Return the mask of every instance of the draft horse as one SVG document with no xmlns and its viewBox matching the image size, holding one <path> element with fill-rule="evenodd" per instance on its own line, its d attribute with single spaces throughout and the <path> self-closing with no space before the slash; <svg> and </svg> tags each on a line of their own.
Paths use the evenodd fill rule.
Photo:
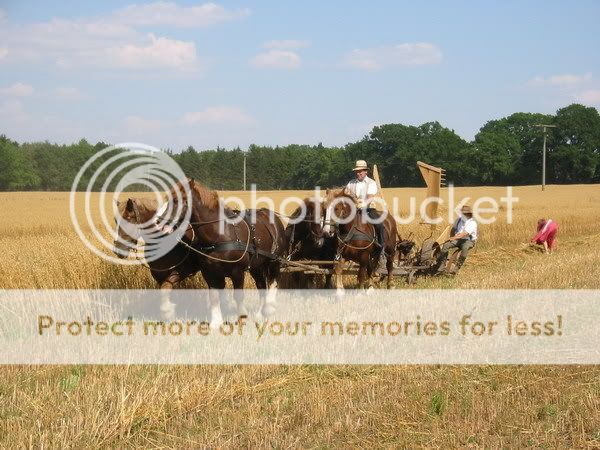
<svg viewBox="0 0 600 450">
<path fill-rule="evenodd" d="M 261 298 L 261 305 L 256 315 L 258 319 L 271 315 L 275 309 L 277 285 L 280 272 L 280 262 L 287 248 L 284 228 L 280 219 L 268 209 L 235 211 L 224 205 L 216 192 L 212 191 L 193 179 L 176 183 L 171 190 L 170 200 L 173 204 L 172 212 L 178 209 L 177 202 L 183 202 L 181 212 L 191 208 L 190 223 L 193 233 L 192 239 L 187 236 L 181 241 L 192 253 L 209 288 L 209 294 L 211 314 L 211 327 L 216 328 L 223 323 L 219 292 L 222 296 L 226 278 L 230 278 L 232 282 L 239 315 L 242 319 L 248 315 L 243 299 L 245 271 L 248 270 L 255 282 Z M 186 226 L 180 217 L 172 217 L 173 226 Z M 188 183 L 188 190 L 183 183 Z"/>
<path fill-rule="evenodd" d="M 359 264 L 358 277 L 358 288 L 372 288 L 372 275 L 377 266 L 382 250 L 386 257 L 387 281 L 387 289 L 392 286 L 393 279 L 392 275 L 394 255 L 396 251 L 397 229 L 396 220 L 387 213 L 383 221 L 384 229 L 384 244 L 382 249 L 377 247 L 376 231 L 374 225 L 368 220 L 366 211 L 356 208 L 357 198 L 343 189 L 339 190 L 328 190 L 327 195 L 325 223 L 323 231 L 326 236 L 335 236 L 337 243 L 336 263 L 335 267 L 337 296 L 343 296 L 344 289 L 342 277 L 343 266 L 346 260 L 350 260 Z"/>
<path fill-rule="evenodd" d="M 157 222 L 157 203 L 155 199 L 137 198 L 129 198 L 123 202 L 117 202 L 117 207 L 119 219 L 115 218 L 117 236 L 114 242 L 113 252 L 120 258 L 127 258 L 132 251 L 137 251 L 140 238 L 147 242 L 146 236 L 157 231 L 154 226 Z M 176 284 L 194 275 L 201 270 L 188 248 L 181 244 L 177 244 L 163 255 L 156 259 L 147 262 L 151 275 L 158 285 L 161 291 L 161 302 L 160 309 L 162 316 L 166 319 L 174 318 L 175 306 L 170 300 L 170 292 Z M 192 231 L 189 227 L 184 233 L 188 239 L 192 238 Z"/>
<path fill-rule="evenodd" d="M 297 208 L 291 215 L 285 231 L 288 243 L 288 259 L 293 261 L 304 260 L 332 261 L 336 253 L 336 241 L 333 237 L 324 236 L 323 231 L 325 212 L 325 202 L 319 198 L 305 198 L 302 205 Z M 306 287 L 308 283 L 301 283 L 309 278 L 314 287 L 314 277 L 300 273 L 292 273 L 295 287 Z M 325 288 L 332 288 L 332 275 L 328 274 L 325 278 Z"/>
</svg>

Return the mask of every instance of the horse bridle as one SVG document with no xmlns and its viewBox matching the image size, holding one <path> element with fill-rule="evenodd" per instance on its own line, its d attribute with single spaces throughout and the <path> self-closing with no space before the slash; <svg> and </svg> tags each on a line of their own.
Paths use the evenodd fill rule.
<svg viewBox="0 0 600 450">
<path fill-rule="evenodd" d="M 132 223 L 127 220 L 119 213 L 119 219 L 117 222 L 117 234 L 118 238 L 122 239 L 119 233 L 119 230 L 124 229 L 128 237 L 130 237 L 132 240 L 128 242 L 133 243 L 135 239 L 136 246 L 142 234 L 139 231 L 139 221 L 140 223 L 139 215 L 135 201 L 131 200 L 132 204 L 132 210 L 134 214 L 135 222 L 136 236 L 132 236 L 129 230 L 122 226 L 122 221 L 125 220 L 129 226 Z M 124 207 L 127 208 L 127 206 Z"/>
</svg>

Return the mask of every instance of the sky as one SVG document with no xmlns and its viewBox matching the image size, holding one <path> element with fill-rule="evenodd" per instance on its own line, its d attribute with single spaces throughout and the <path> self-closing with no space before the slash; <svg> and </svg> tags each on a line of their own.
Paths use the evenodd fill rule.
<svg viewBox="0 0 600 450">
<path fill-rule="evenodd" d="M 415 125 L 436 120 L 470 141 L 485 122 L 521 111 L 549 113 L 575 102 L 600 108 L 600 2 L 596 1 L 488 1 L 378 1 L 274 1 L 202 3 L 194 1 L 134 3 L 130 1 L 0 1 L 0 132 L 19 142 L 45 140 L 61 143 L 78 142 L 82 137 L 91 142 L 138 142 L 179 151 L 192 144 L 196 149 L 257 145 L 318 144 L 341 146 L 360 139 L 376 125 L 392 123 Z"/>
</svg>

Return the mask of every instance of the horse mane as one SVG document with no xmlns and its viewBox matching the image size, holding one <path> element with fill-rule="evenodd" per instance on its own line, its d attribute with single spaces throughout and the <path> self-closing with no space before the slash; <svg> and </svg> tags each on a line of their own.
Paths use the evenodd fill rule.
<svg viewBox="0 0 600 450">
<path fill-rule="evenodd" d="M 150 212 L 155 212 L 158 208 L 158 202 L 156 198 L 152 198 L 140 197 L 141 198 L 137 198 L 133 199 L 138 206 L 139 207 L 143 208 Z"/>
<path fill-rule="evenodd" d="M 190 180 L 190 185 L 193 191 L 199 198 L 201 204 L 206 207 L 211 209 L 219 207 L 219 197 L 217 191 L 211 190 L 201 183 L 194 180 Z"/>
<path fill-rule="evenodd" d="M 323 202 L 323 199 L 311 197 L 307 197 L 303 199 L 303 202 L 307 211 L 311 204 L 315 202 L 319 203 L 319 204 Z M 289 217 L 292 218 L 296 218 L 302 211 L 302 206 L 298 206 L 291 214 Z"/>
<path fill-rule="evenodd" d="M 128 200 L 132 200 L 135 204 L 137 208 L 143 209 L 150 213 L 154 214 L 158 208 L 158 203 L 156 198 L 141 197 L 131 197 L 126 200 L 119 202 L 117 207 L 120 216 L 123 217 L 124 215 Z"/>
<path fill-rule="evenodd" d="M 205 207 L 211 209 L 217 208 L 219 205 L 219 197 L 216 191 L 211 190 L 201 183 L 191 178 L 187 178 L 186 180 L 189 184 L 189 186 L 193 196 Z M 173 191 L 179 190 L 179 192 L 185 192 L 182 181 L 178 181 L 174 186 L 171 191 L 173 195 L 177 194 Z"/>
<path fill-rule="evenodd" d="M 326 194 L 326 200 L 328 204 L 337 198 L 342 197 L 346 197 L 356 201 L 356 196 L 352 193 L 347 191 L 345 187 L 336 187 L 327 189 Z"/>
</svg>

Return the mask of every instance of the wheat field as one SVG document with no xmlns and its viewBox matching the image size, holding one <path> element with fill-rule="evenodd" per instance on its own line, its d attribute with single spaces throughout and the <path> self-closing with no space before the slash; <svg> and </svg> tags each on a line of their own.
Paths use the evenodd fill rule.
<svg viewBox="0 0 600 450">
<path fill-rule="evenodd" d="M 240 447 L 296 447 L 507 448 L 600 448 L 600 369 L 594 366 L 128 366 L 5 366 L 0 369 L 0 447 L 149 447 L 153 448 Z M 519 201 L 514 207 L 512 225 L 505 224 L 506 209 L 502 209 L 496 223 L 480 226 L 480 240 L 457 278 L 421 278 L 411 288 L 555 288 L 600 289 L 600 256 L 598 250 L 600 206 L 600 185 L 576 186 L 549 186 L 545 192 L 534 186 L 513 188 Z M 94 255 L 79 241 L 70 223 L 67 193 L 0 193 L 0 249 L 0 289 L 155 288 L 146 268 L 115 266 Z M 560 226 L 557 251 L 550 256 L 523 245 L 533 234 L 539 217 L 552 217 Z M 491 196 L 498 199 L 506 193 L 502 187 L 456 188 L 457 197 Z M 391 203 L 393 198 L 424 197 L 424 189 L 385 189 L 386 200 Z M 411 234 L 418 242 L 429 234 L 428 228 L 416 222 L 399 227 L 403 238 Z M 277 202 L 290 193 L 303 197 L 310 192 L 264 192 L 259 193 Z M 205 287 L 200 277 L 185 283 L 185 287 Z M 247 200 L 244 192 L 223 192 L 224 196 L 235 195 Z M 396 289 L 410 288 L 398 279 Z"/>
<path fill-rule="evenodd" d="M 520 200 L 514 205 L 512 225 L 506 223 L 506 210 L 499 199 L 507 193 L 503 187 L 456 188 L 456 199 L 487 196 L 497 199 L 501 208 L 495 223 L 488 225 L 480 225 L 480 237 L 459 278 L 423 279 L 413 287 L 473 288 L 600 288 L 600 269 L 597 256 L 597 242 L 600 235 L 600 185 L 573 186 L 549 186 L 544 193 L 536 186 L 516 187 L 513 194 Z M 0 204 L 4 213 L 0 217 L 0 241 L 4 256 L 0 261 L 1 287 L 7 289 L 33 288 L 37 289 L 130 288 L 142 289 L 155 287 L 145 267 L 124 267 L 108 263 L 95 255 L 80 242 L 73 228 L 69 213 L 69 193 L 0 193 Z M 558 252 L 549 256 L 541 255 L 533 249 L 521 247 L 534 234 L 537 218 L 550 217 L 559 223 Z M 401 219 L 408 216 L 408 199 L 413 195 L 419 203 L 425 196 L 425 189 L 384 189 L 387 204 L 392 205 L 394 197 L 399 199 Z M 398 226 L 402 237 L 410 237 L 419 243 L 430 234 L 428 226 L 420 225 L 418 219 L 411 224 Z M 312 195 L 312 191 L 262 191 L 258 195 L 273 199 L 276 209 L 284 198 L 293 195 L 301 198 Z M 224 198 L 235 196 L 250 204 L 249 194 L 241 191 L 220 192 Z M 205 287 L 199 276 L 185 285 L 192 287 Z M 447 220 L 447 209 L 443 204 L 439 211 L 439 216 Z M 92 210 L 95 223 L 99 223 L 98 211 Z M 291 213 L 295 205 L 289 205 L 285 212 Z M 443 188 L 441 198 L 447 198 L 447 190 Z M 82 225 L 84 233 L 91 236 L 89 229 Z M 254 287 L 248 276 L 246 287 Z M 397 288 L 405 287 L 402 282 L 397 282 Z M 150 194 L 132 194 L 132 196 L 147 196 Z"/>
</svg>

